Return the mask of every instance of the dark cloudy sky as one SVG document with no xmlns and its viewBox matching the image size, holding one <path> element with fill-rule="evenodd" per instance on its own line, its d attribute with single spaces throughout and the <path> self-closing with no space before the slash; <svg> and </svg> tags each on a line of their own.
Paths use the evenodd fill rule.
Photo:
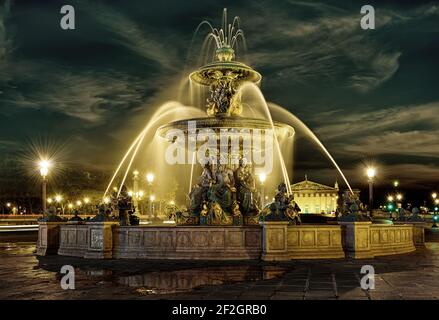
<svg viewBox="0 0 439 320">
<path fill-rule="evenodd" d="M 125 151 L 127 142 L 133 138 L 146 122 L 149 112 L 166 100 L 176 98 L 175 89 L 179 79 L 186 76 L 185 63 L 195 28 L 201 20 L 208 19 L 219 25 L 223 6 L 227 7 L 230 15 L 240 15 L 248 46 L 246 61 L 263 75 L 262 89 L 268 101 L 284 106 L 302 119 L 321 139 L 354 183 L 364 179 L 361 175 L 361 162 L 371 160 L 379 164 L 381 184 L 396 178 L 413 187 L 437 186 L 439 178 L 439 92 L 438 88 L 439 54 L 439 4 L 434 2 L 348 1 L 303 2 L 297 1 L 69 1 L 76 11 L 76 31 L 64 31 L 59 28 L 61 1 L 1 1 L 0 12 L 0 154 L 12 154 L 37 137 L 69 142 L 72 156 L 84 166 L 112 168 Z M 317 179 L 332 181 L 338 175 L 317 149 L 304 142 L 296 146 L 297 181 L 306 172 Z M 360 25 L 360 7 L 365 4 L 375 5 L 376 13 L 376 30 L 361 30 Z"/>
</svg>

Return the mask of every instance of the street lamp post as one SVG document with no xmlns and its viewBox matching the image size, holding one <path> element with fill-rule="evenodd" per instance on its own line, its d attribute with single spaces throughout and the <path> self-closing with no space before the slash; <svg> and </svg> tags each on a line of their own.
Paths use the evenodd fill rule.
<svg viewBox="0 0 439 320">
<path fill-rule="evenodd" d="M 48 160 L 41 160 L 39 163 L 39 168 L 40 174 L 42 178 L 42 202 L 43 214 L 45 214 L 47 210 L 47 198 L 46 200 L 47 194 L 47 181 L 46 177 L 47 177 L 50 164 Z"/>
<path fill-rule="evenodd" d="M 146 174 L 146 179 L 148 183 L 148 191 L 150 204 L 149 207 L 149 214 L 152 219 L 154 216 L 153 210 L 153 206 L 152 202 L 153 202 L 155 198 L 152 194 L 153 190 L 152 191 L 152 186 L 155 178 L 153 173 L 150 172 Z"/>
<path fill-rule="evenodd" d="M 259 173 L 259 180 L 261 184 L 261 198 L 260 196 L 261 202 L 261 209 L 265 208 L 264 207 L 265 201 L 265 187 L 264 183 L 266 180 L 266 175 L 265 173 L 261 173 L 260 175 Z"/>
<path fill-rule="evenodd" d="M 138 199 L 138 193 L 139 189 L 138 178 L 139 173 L 136 169 L 133 173 L 133 191 L 134 195 L 133 200 L 133 204 L 136 212 L 139 212 Z"/>
<path fill-rule="evenodd" d="M 376 169 L 371 167 L 369 167 L 366 172 L 367 174 L 369 185 L 369 212 L 370 216 L 372 216 L 373 202 L 373 184 L 376 173 Z"/>
<path fill-rule="evenodd" d="M 84 209 L 86 214 L 90 214 L 92 212 L 89 212 L 89 205 L 90 199 L 87 197 L 86 197 L 82 200 L 84 200 Z"/>
<path fill-rule="evenodd" d="M 150 197 L 150 213 L 152 217 L 153 218 L 155 219 L 156 218 L 155 214 L 154 205 L 155 197 L 156 196 L 152 195 Z"/>
</svg>

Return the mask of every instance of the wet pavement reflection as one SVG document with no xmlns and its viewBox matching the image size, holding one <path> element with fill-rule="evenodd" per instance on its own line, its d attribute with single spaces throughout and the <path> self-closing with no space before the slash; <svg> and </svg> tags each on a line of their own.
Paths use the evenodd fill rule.
<svg viewBox="0 0 439 320">
<path fill-rule="evenodd" d="M 79 274 L 92 279 L 115 283 L 133 288 L 135 292 L 142 295 L 157 294 L 171 294 L 176 293 L 189 292 L 201 286 L 210 286 L 232 284 L 243 282 L 250 282 L 273 279 L 282 276 L 287 269 L 276 266 L 240 266 L 228 266 L 212 267 L 194 268 L 178 270 L 165 270 L 148 272 L 139 274 L 121 275 L 114 271 L 106 269 L 82 270 L 79 268 L 75 271 Z"/>
<path fill-rule="evenodd" d="M 439 299 L 439 279 L 436 275 L 439 268 L 439 248 L 437 243 L 428 243 L 426 249 L 419 249 L 411 254 L 360 260 L 345 259 L 333 260 L 311 260 L 270 263 L 258 261 L 153 261 L 143 260 L 91 260 L 59 256 L 35 257 L 35 243 L 17 242 L 0 242 L 0 299 L 204 299 L 301 299 Z M 359 283 L 360 269 L 365 264 L 373 265 L 376 272 L 375 279 L 376 289 L 371 291 L 362 290 Z M 63 290 L 60 285 L 60 281 L 63 276 L 60 272 L 63 265 L 72 265 L 75 269 L 75 290 Z"/>
</svg>

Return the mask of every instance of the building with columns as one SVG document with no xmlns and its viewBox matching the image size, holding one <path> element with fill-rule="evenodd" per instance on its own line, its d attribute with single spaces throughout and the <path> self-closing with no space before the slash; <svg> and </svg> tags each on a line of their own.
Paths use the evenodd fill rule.
<svg viewBox="0 0 439 320">
<path fill-rule="evenodd" d="M 336 211 L 339 194 L 338 182 L 335 182 L 334 187 L 328 186 L 314 182 L 308 180 L 305 174 L 305 180 L 291 185 L 292 191 L 294 196 L 294 200 L 300 208 L 302 213 L 322 213 L 329 214 Z"/>
</svg>

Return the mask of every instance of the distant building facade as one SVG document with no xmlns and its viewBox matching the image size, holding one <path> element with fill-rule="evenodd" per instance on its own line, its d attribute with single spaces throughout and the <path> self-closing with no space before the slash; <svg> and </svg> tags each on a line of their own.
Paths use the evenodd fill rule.
<svg viewBox="0 0 439 320">
<path fill-rule="evenodd" d="M 292 191 L 294 196 L 294 200 L 301 209 L 301 213 L 324 213 L 328 214 L 336 212 L 339 195 L 339 190 L 338 183 L 335 181 L 334 187 L 328 186 L 314 182 L 308 180 L 306 175 L 305 180 L 291 185 Z"/>
</svg>

